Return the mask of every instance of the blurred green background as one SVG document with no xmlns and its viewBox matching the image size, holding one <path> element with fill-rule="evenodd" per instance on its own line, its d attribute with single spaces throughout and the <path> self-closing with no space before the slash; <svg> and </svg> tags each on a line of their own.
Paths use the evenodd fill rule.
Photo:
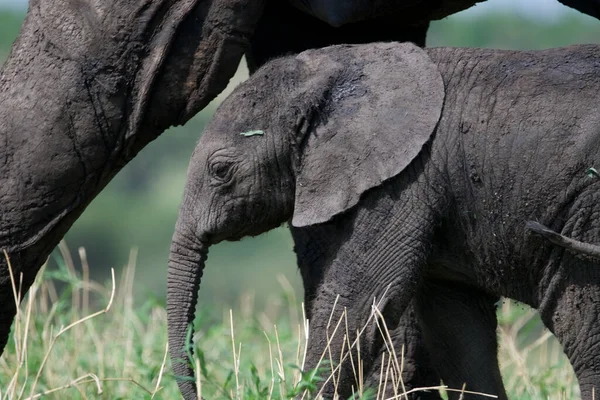
<svg viewBox="0 0 600 400">
<path fill-rule="evenodd" d="M 91 205 L 66 236 L 66 240 L 74 255 L 79 246 L 85 246 L 95 279 L 103 279 L 111 266 L 118 270 L 126 264 L 132 247 L 138 247 L 136 292 L 141 299 L 152 295 L 163 299 L 166 289 L 166 268 L 170 241 L 183 189 L 188 159 L 206 123 L 214 111 L 218 99 L 185 126 L 169 130 L 143 150 L 140 155 L 123 170 Z M 462 13 L 432 24 L 428 40 L 428 46 L 461 46 L 512 49 L 536 49 L 562 46 L 577 43 L 600 43 L 600 22 L 573 11 L 555 13 L 552 17 L 536 18 L 536 10 L 524 14 L 515 9 L 505 8 L 501 5 L 492 12 L 472 12 Z M 293 244 L 286 228 L 280 228 L 259 237 L 215 246 L 211 250 L 200 294 L 201 304 L 214 303 L 235 306 L 240 302 L 241 295 L 253 291 L 259 304 L 270 294 L 281 292 L 278 276 L 283 275 L 295 288 L 301 288 L 292 248 Z M 17 35 L 25 12 L 22 8 L 3 6 L 0 1 L 0 63 L 8 56 L 11 44 Z M 248 76 L 243 64 L 227 90 Z M 489 0 L 499 4 L 504 0 Z"/>
</svg>

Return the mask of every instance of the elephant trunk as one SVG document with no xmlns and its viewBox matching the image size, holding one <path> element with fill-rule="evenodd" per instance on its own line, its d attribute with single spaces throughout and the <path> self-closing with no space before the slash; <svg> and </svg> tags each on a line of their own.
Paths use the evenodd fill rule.
<svg viewBox="0 0 600 400">
<path fill-rule="evenodd" d="M 208 251 L 208 245 L 194 235 L 178 228 L 174 235 L 171 247 L 168 271 L 167 306 L 168 340 L 173 370 L 183 397 L 187 400 L 196 400 L 197 396 L 192 366 L 193 362 L 190 358 L 193 352 L 192 342 L 186 343 L 189 328 L 193 336 L 193 322 L 198 295 L 198 291 Z"/>
</svg>

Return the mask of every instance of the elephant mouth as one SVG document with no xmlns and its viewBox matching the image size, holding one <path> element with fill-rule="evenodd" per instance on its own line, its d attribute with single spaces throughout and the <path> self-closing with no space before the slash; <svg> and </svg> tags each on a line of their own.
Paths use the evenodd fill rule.
<svg viewBox="0 0 600 400">
<path fill-rule="evenodd" d="M 260 235 L 273 229 L 283 226 L 287 221 L 267 222 L 265 224 L 265 221 L 257 222 L 248 221 L 248 222 L 241 231 L 239 230 L 233 233 L 225 234 L 217 234 L 211 235 L 209 240 L 210 244 L 216 244 L 223 241 L 232 242 L 236 242 L 248 237 L 255 237 Z"/>
</svg>

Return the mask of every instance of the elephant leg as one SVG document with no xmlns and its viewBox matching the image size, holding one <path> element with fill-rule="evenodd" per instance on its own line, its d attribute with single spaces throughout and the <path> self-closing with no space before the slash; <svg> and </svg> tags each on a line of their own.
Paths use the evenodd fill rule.
<svg viewBox="0 0 600 400">
<path fill-rule="evenodd" d="M 576 259 L 567 254 L 557 272 L 548 274 L 552 276 L 545 289 L 539 309 L 543 322 L 555 335 L 559 341 L 574 370 L 580 386 L 582 400 L 591 400 L 600 397 L 600 327 L 598 320 L 600 313 L 600 269 L 599 264 Z M 553 251 L 563 251 L 557 249 Z"/>
<path fill-rule="evenodd" d="M 314 307 L 314 300 L 317 294 L 317 288 L 323 279 L 323 275 L 332 259 L 341 240 L 342 236 L 336 229 L 329 229 L 323 226 L 290 230 L 294 240 L 298 264 L 303 280 L 305 292 L 305 305 L 307 318 L 312 319 L 311 312 Z M 423 342 L 422 333 L 416 318 L 413 304 L 411 304 L 396 327 L 390 326 L 389 332 L 398 359 L 403 353 L 402 374 L 403 389 L 410 390 L 416 388 L 436 386 L 440 384 L 440 379 L 431 362 L 430 358 Z M 390 353 L 385 346 L 380 346 L 379 352 L 370 371 L 364 372 L 364 386 L 370 388 L 378 388 L 385 377 L 385 369 L 382 378 L 381 373 L 382 364 L 386 369 L 390 358 Z M 409 400 L 441 400 L 440 393 L 436 391 L 418 391 L 409 396 Z M 395 395 L 394 384 L 388 373 L 388 378 L 386 382 L 386 398 L 391 398 Z"/>
<path fill-rule="evenodd" d="M 439 374 L 445 385 L 452 389 L 461 389 L 464 384 L 466 390 L 495 395 L 500 399 L 507 399 L 499 368 L 497 356 L 497 336 L 496 332 L 497 322 L 495 302 L 499 299 L 472 288 L 457 285 L 453 283 L 425 280 L 421 289 L 416 297 L 417 314 L 422 326 L 424 340 Z M 468 394 L 462 395 L 456 392 L 449 392 L 449 399 L 485 399 L 486 397 Z"/>
<path fill-rule="evenodd" d="M 365 386 L 373 388 L 381 388 L 385 384 L 385 398 L 391 398 L 414 389 L 437 386 L 440 384 L 440 377 L 435 369 L 428 351 L 425 347 L 422 331 L 416 316 L 414 304 L 411 304 L 402 316 L 397 327 L 388 331 L 394 348 L 393 352 L 386 346 L 382 346 L 370 372 L 365 380 Z M 417 390 L 407 397 L 411 400 L 441 400 L 440 391 L 436 390 Z M 394 352 L 397 361 L 402 363 L 401 367 L 402 371 L 401 382 L 396 378 L 392 379 L 387 368 L 392 368 L 391 360 Z"/>
<path fill-rule="evenodd" d="M 321 226 L 299 229 L 290 229 L 294 240 L 298 264 L 304 282 L 306 315 L 310 319 L 318 287 L 342 237 L 339 231 Z M 440 384 L 440 379 L 432 364 L 424 345 L 421 330 L 417 321 L 413 305 L 411 304 L 396 327 L 389 326 L 389 333 L 398 358 L 402 356 L 402 388 L 409 390 L 416 388 L 436 386 Z M 364 372 L 364 386 L 368 388 L 379 388 L 386 375 L 385 371 L 390 359 L 390 353 L 385 346 L 381 346 L 378 354 L 370 371 Z M 418 391 L 409 396 L 409 400 L 440 400 L 439 391 Z M 386 383 L 386 398 L 392 398 L 395 394 L 394 386 L 398 379 L 392 380 L 389 374 Z M 383 377 L 381 373 L 382 363 L 384 368 Z"/>
<path fill-rule="evenodd" d="M 398 281 L 392 282 L 393 287 L 402 288 L 395 293 L 384 293 L 387 285 L 372 282 L 380 288 L 371 286 L 358 289 L 337 279 L 330 280 L 326 277 L 323 285 L 319 288 L 311 309 L 310 330 L 306 357 L 305 370 L 312 370 L 318 367 L 326 369 L 323 382 L 318 392 L 324 399 L 347 398 L 360 386 L 360 372 L 356 367 L 356 362 L 360 359 L 361 371 L 371 371 L 380 349 L 385 344 L 375 321 L 377 317 L 371 311 L 373 300 L 381 306 L 380 308 L 387 326 L 396 326 L 399 322 L 399 315 L 403 314 L 410 302 L 413 292 L 410 285 L 403 285 Z M 399 307 L 388 311 L 390 305 Z M 407 279 L 408 283 L 413 279 Z"/>
<path fill-rule="evenodd" d="M 536 238 L 531 236 L 540 251 L 538 258 L 547 260 L 540 268 L 541 274 L 536 280 L 538 284 L 535 292 L 537 296 L 532 305 L 537 308 L 545 325 L 556 336 L 571 364 L 579 383 L 582 400 L 600 399 L 600 325 L 598 321 L 600 314 L 600 262 L 596 259 L 587 258 L 573 249 L 567 250 L 550 242 L 545 238 Z M 562 218 L 561 228 L 554 230 L 565 237 L 587 244 L 597 244 L 599 240 L 600 224 L 598 217 L 600 210 L 598 206 L 600 198 L 597 185 L 594 184 L 580 193 L 572 202 L 571 207 Z M 551 222 L 548 229 L 554 229 Z"/>
<path fill-rule="evenodd" d="M 384 342 L 376 323 L 379 314 L 373 313 L 373 305 L 376 305 L 387 326 L 398 326 L 400 319 L 410 304 L 420 279 L 420 272 L 424 263 L 425 241 L 403 238 L 398 239 L 407 243 L 402 251 L 389 251 L 394 246 L 386 245 L 385 240 L 368 237 L 361 232 L 362 228 L 355 226 L 352 236 L 345 241 L 336 258 L 326 271 L 322 284 L 316 289 L 316 295 L 311 307 L 310 332 L 305 368 L 311 370 L 318 366 L 325 367 L 333 365 L 335 369 L 322 385 L 320 392 L 325 399 L 334 399 L 336 394 L 342 398 L 348 398 L 355 392 L 359 381 L 351 360 L 358 360 L 360 347 L 360 358 L 363 371 L 372 371 L 373 365 Z M 332 360 L 322 365 L 321 360 Z M 408 223 L 406 228 L 414 230 Z M 372 232 L 382 232 L 374 228 Z"/>
<path fill-rule="evenodd" d="M 432 251 L 431 245 L 436 227 L 435 222 L 440 209 L 446 208 L 447 197 L 437 192 L 432 196 L 428 189 L 438 184 L 429 174 L 428 156 L 415 158 L 404 172 L 401 179 L 390 180 L 389 184 L 377 187 L 361 196 L 360 206 L 355 207 L 339 218 L 334 218 L 327 223 L 315 225 L 313 230 L 324 230 L 328 232 L 339 232 L 339 239 L 334 241 L 329 252 L 331 256 L 316 293 L 311 309 L 310 330 L 304 368 L 311 370 L 320 365 L 323 358 L 331 361 L 335 368 L 334 374 L 320 385 L 319 392 L 326 399 L 334 398 L 336 393 L 342 398 L 349 398 L 357 386 L 352 363 L 360 353 L 362 371 L 371 371 L 374 363 L 384 342 L 377 325 L 378 319 L 383 318 L 387 327 L 396 327 L 411 303 L 423 278 L 423 272 Z M 348 343 L 353 346 L 350 352 Z"/>
<path fill-rule="evenodd" d="M 324 47 L 330 45 L 350 43 L 355 44 L 383 41 L 393 41 L 412 42 L 421 47 L 425 46 L 426 34 L 430 23 L 424 20 L 415 25 L 399 22 L 397 18 L 384 19 L 380 18 L 350 24 L 339 27 L 333 27 L 313 16 L 300 11 L 285 1 L 268 1 L 251 40 L 251 47 L 247 55 L 248 66 L 251 72 L 255 70 L 270 59 L 291 53 L 298 53 L 308 49 Z"/>
</svg>

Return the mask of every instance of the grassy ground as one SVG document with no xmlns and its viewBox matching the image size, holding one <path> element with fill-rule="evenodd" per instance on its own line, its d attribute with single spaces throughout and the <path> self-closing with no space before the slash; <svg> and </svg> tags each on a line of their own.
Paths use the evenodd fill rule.
<svg viewBox="0 0 600 400">
<path fill-rule="evenodd" d="M 73 262 L 63 245 L 63 263 L 57 271 L 45 271 L 22 302 L 21 311 L 13 328 L 13 335 L 0 361 L 0 400 L 34 398 L 69 399 L 169 399 L 178 398 L 178 392 L 166 353 L 166 315 L 163 303 L 150 299 L 140 306 L 134 306 L 132 292 L 135 270 L 135 252 L 122 277 L 104 285 L 89 281 L 84 251 L 80 250 L 82 273 L 76 275 Z M 282 281 L 281 295 L 269 301 L 267 309 L 257 310 L 252 305 L 252 296 L 242 296 L 237 311 L 223 310 L 222 318 L 216 318 L 201 310 L 196 322 L 197 334 L 196 368 L 202 393 L 207 399 L 286 399 L 305 391 L 307 399 L 317 397 L 310 393 L 316 382 L 315 376 L 300 374 L 305 338 L 300 302 L 286 283 Z M 533 312 L 508 301 L 499 310 L 502 372 L 511 399 L 573 399 L 579 397 L 571 368 L 553 338 L 541 328 Z M 384 399 L 375 392 L 358 394 L 355 398 Z M 393 361 L 387 375 L 395 373 Z M 65 288 L 59 296 L 57 284 Z"/>
</svg>

